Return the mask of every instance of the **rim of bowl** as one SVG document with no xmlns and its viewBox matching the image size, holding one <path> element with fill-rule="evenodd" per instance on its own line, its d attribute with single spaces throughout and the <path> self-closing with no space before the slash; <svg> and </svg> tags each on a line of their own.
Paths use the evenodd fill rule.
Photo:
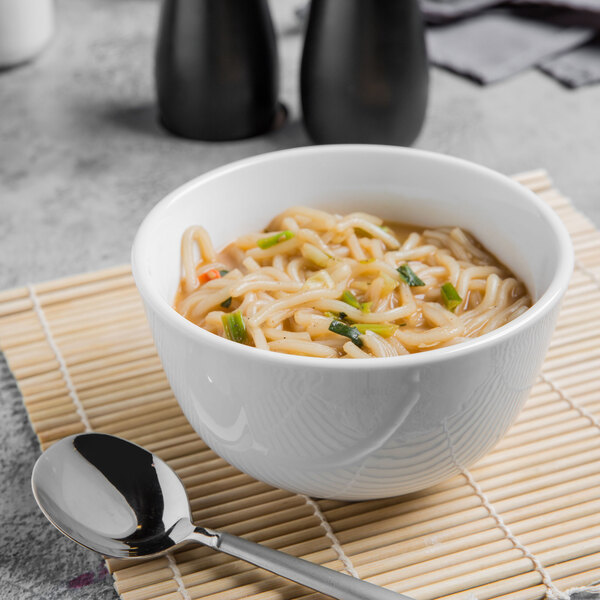
<svg viewBox="0 0 600 600">
<path fill-rule="evenodd" d="M 156 221 L 192 189 L 201 185 L 205 182 L 225 175 L 230 172 L 264 162 L 277 161 L 280 157 L 307 154 L 350 153 L 392 153 L 398 155 L 419 155 L 431 161 L 453 165 L 459 168 L 478 172 L 498 181 L 526 199 L 537 208 L 546 220 L 559 245 L 559 260 L 550 284 L 540 298 L 524 313 L 512 321 L 488 333 L 452 346 L 394 357 L 378 357 L 374 360 L 359 358 L 361 367 L 366 366 L 370 369 L 386 369 L 403 365 L 430 364 L 446 360 L 456 355 L 467 355 L 502 339 L 512 337 L 521 329 L 544 317 L 547 313 L 562 297 L 567 288 L 573 268 L 573 250 L 569 234 L 556 213 L 532 191 L 508 177 L 476 163 L 444 154 L 411 148 L 366 144 L 336 144 L 304 147 L 273 151 L 235 161 L 199 176 L 179 186 L 156 204 L 142 221 L 135 236 L 131 254 L 133 276 L 137 287 L 143 299 L 167 322 L 188 337 L 210 345 L 214 344 L 231 354 L 276 363 L 283 363 L 320 369 L 352 369 L 358 366 L 356 360 L 329 360 L 318 357 L 295 355 L 269 351 L 236 343 L 209 332 L 187 320 L 159 295 L 150 276 L 140 266 L 144 260 L 144 249 L 151 240 L 150 230 Z"/>
</svg>

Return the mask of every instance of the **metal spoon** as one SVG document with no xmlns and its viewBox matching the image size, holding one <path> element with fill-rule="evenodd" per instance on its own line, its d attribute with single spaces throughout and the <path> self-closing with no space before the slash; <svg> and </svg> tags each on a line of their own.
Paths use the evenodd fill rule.
<svg viewBox="0 0 600 600">
<path fill-rule="evenodd" d="M 65 535 L 83 546 L 108 556 L 123 558 L 144 557 L 164 553 L 183 541 L 197 542 L 243 560 L 340 600 L 413 600 L 406 596 L 321 566 L 228 534 L 193 525 L 188 499 L 183 484 L 171 468 L 154 454 L 135 444 L 114 436 L 97 433 L 88 433 L 71 436 L 57 442 L 41 455 L 34 467 L 32 477 L 33 493 L 43 513 Z"/>
</svg>

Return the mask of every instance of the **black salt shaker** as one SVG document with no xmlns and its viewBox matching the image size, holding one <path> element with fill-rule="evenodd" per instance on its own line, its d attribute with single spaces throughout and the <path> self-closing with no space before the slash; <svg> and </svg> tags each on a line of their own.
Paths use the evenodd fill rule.
<svg viewBox="0 0 600 600">
<path fill-rule="evenodd" d="M 374 143 L 400 145 L 410 145 L 416 138 L 424 121 L 428 92 L 428 64 L 424 36 L 424 28 L 418 0 L 312 0 L 309 16 L 301 68 L 301 97 L 306 129 L 316 143 Z"/>
<path fill-rule="evenodd" d="M 156 49 L 155 76 L 160 120 L 166 129 L 182 137 L 204 140 L 233 140 L 261 134 L 271 127 L 278 109 L 278 62 L 275 35 L 267 0 L 163 0 Z"/>
</svg>

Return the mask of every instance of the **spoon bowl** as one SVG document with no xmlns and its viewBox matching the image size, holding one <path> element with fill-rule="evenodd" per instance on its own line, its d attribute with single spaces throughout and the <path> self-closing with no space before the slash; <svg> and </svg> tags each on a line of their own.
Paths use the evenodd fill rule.
<svg viewBox="0 0 600 600">
<path fill-rule="evenodd" d="M 148 556 L 166 551 L 186 538 L 193 529 L 189 505 L 185 489 L 180 479 L 161 459 L 141 447 L 114 436 L 96 433 L 68 437 L 50 447 L 38 460 L 32 474 L 33 493 L 44 514 L 61 532 L 83 546 L 109 556 L 124 558 Z"/>
<path fill-rule="evenodd" d="M 63 534 L 83 546 L 107 556 L 122 558 L 146 557 L 167 552 L 181 542 L 196 542 L 241 559 L 291 580 L 341 600 L 413 600 L 408 597 L 293 556 L 250 542 L 227 533 L 194 526 L 185 487 L 173 470 L 156 455 L 135 444 L 115 436 L 98 433 L 86 433 L 67 437 L 55 443 L 40 456 L 33 469 L 32 478 L 33 493 L 43 513 Z"/>
</svg>

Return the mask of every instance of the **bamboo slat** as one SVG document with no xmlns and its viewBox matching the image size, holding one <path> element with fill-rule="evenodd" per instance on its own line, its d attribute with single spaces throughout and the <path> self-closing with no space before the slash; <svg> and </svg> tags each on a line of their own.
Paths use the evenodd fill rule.
<svg viewBox="0 0 600 600">
<path fill-rule="evenodd" d="M 559 214 L 572 235 L 577 264 L 541 375 L 514 426 L 496 448 L 465 473 L 407 496 L 356 503 L 308 499 L 254 480 L 217 457 L 194 432 L 177 405 L 158 360 L 128 265 L 0 293 L 0 346 L 17 381 L 42 449 L 64 436 L 85 430 L 33 302 L 34 293 L 82 408 L 93 429 L 121 435 L 154 451 L 177 471 L 188 491 L 194 519 L 206 526 L 220 528 L 341 571 L 350 563 L 360 577 L 412 595 L 418 600 L 540 600 L 548 594 L 600 580 L 600 387 L 597 373 L 600 366 L 600 232 L 552 187 L 543 169 L 515 176 L 516 180 L 540 195 Z M 242 600 L 318 600 L 321 596 L 241 562 L 200 547 L 184 547 L 172 556 L 142 561 L 109 560 L 116 587 L 123 600 Z M 324 525 L 328 524 L 343 554 L 334 547 Z"/>
</svg>

